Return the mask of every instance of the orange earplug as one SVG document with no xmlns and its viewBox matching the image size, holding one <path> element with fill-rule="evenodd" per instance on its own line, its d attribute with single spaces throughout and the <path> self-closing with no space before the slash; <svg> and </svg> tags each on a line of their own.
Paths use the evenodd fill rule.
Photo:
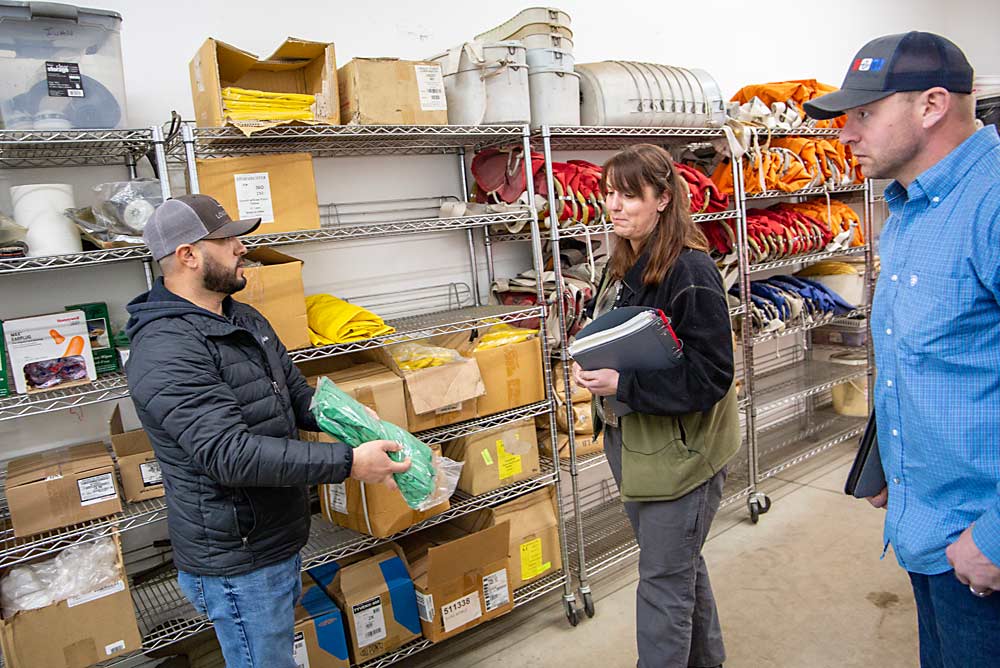
<svg viewBox="0 0 1000 668">
<path fill-rule="evenodd" d="M 62 343 L 65 341 L 65 337 L 61 335 L 58 331 L 54 329 L 50 329 L 50 337 L 54 340 L 57 345 Z"/>
<path fill-rule="evenodd" d="M 84 340 L 82 336 L 74 336 L 71 340 L 63 356 L 64 357 L 70 357 L 80 355 L 84 349 Z"/>
</svg>

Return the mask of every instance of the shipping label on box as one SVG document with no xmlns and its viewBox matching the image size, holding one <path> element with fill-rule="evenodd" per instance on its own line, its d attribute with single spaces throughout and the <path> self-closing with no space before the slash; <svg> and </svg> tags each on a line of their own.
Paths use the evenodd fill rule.
<svg viewBox="0 0 1000 668">
<path fill-rule="evenodd" d="M 165 492 L 163 484 L 162 471 L 153 451 L 153 447 L 145 431 L 141 429 L 125 431 L 120 408 L 117 404 L 108 423 L 112 447 L 116 455 L 125 497 L 128 502 L 136 502 L 164 496 Z"/>
<path fill-rule="evenodd" d="M 437 642 L 508 612 L 513 608 L 513 591 L 510 585 L 508 552 L 509 524 L 504 523 L 468 535 L 447 525 L 431 528 L 403 539 L 402 544 L 410 562 L 423 632 L 427 639 Z"/>
<path fill-rule="evenodd" d="M 91 347 L 85 312 L 78 310 L 59 313 L 4 321 L 4 335 L 9 355 L 9 367 L 18 393 L 28 393 L 75 386 L 96 380 L 97 374 Z"/>
<path fill-rule="evenodd" d="M 65 306 L 67 311 L 79 310 L 84 312 L 95 367 L 98 374 L 114 373 L 119 370 L 118 358 L 107 305 L 102 302 Z"/>
</svg>

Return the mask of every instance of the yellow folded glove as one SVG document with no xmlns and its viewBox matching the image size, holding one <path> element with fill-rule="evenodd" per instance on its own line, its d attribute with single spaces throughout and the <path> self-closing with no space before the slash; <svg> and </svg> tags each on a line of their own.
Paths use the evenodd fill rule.
<svg viewBox="0 0 1000 668">
<path fill-rule="evenodd" d="M 385 323 L 382 318 L 363 308 L 327 294 L 319 294 L 306 297 L 306 305 L 310 339 L 313 345 L 328 345 L 363 340 L 392 333 L 396 330 Z"/>
</svg>

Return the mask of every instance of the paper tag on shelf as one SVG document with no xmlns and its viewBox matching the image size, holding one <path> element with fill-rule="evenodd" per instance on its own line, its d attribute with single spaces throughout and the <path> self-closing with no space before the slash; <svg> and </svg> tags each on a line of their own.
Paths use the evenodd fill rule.
<svg viewBox="0 0 1000 668">
<path fill-rule="evenodd" d="M 415 69 L 418 86 L 421 110 L 426 111 L 447 111 L 447 104 L 441 67 L 437 65 L 416 65 Z"/>
<path fill-rule="evenodd" d="M 117 498 L 117 492 L 115 487 L 113 474 L 111 472 L 80 479 L 77 482 L 81 505 L 86 506 L 92 505 Z"/>
<path fill-rule="evenodd" d="M 421 619 L 430 623 L 434 621 L 435 612 L 434 605 L 433 596 L 429 594 L 424 594 L 418 591 L 416 595 L 418 614 Z"/>
<path fill-rule="evenodd" d="M 348 514 L 348 510 L 346 492 L 346 487 L 343 483 L 327 484 L 328 503 L 335 513 Z"/>
<path fill-rule="evenodd" d="M 499 478 L 503 480 L 522 473 L 523 469 L 522 464 L 522 457 L 518 455 L 512 455 L 506 452 L 502 439 L 497 439 L 496 443 L 499 463 Z"/>
<path fill-rule="evenodd" d="M 509 593 L 507 570 L 503 569 L 492 574 L 485 576 L 483 580 L 483 589 L 487 613 L 509 604 L 510 600 Z"/>
<path fill-rule="evenodd" d="M 104 649 L 106 656 L 112 656 L 117 653 L 124 651 L 126 648 L 126 644 L 124 640 L 117 640 L 119 641 L 106 645 Z"/>
<path fill-rule="evenodd" d="M 521 575 L 521 579 L 525 581 L 532 579 L 546 572 L 552 567 L 551 562 L 547 562 L 543 563 L 543 548 L 541 538 L 537 538 L 526 542 L 520 544 Z"/>
<path fill-rule="evenodd" d="M 382 603 L 380 597 L 376 597 L 367 601 L 353 606 L 352 610 L 355 622 L 356 638 L 359 648 L 362 648 L 385 639 L 387 635 Z"/>
<path fill-rule="evenodd" d="M 161 468 L 159 462 L 154 460 L 150 462 L 142 463 L 139 467 L 144 487 L 160 485 L 163 481 Z"/>
<path fill-rule="evenodd" d="M 273 204 L 268 172 L 262 173 L 238 174 L 234 175 L 239 219 L 255 218 L 260 217 L 263 223 L 274 223 Z"/>
<path fill-rule="evenodd" d="M 447 604 L 442 606 L 442 616 L 445 633 L 450 632 L 481 617 L 482 613 L 478 592 L 476 591 Z"/>
<path fill-rule="evenodd" d="M 309 659 L 304 637 L 304 633 L 300 631 L 295 634 L 294 641 L 293 658 L 296 668 L 310 668 Z"/>
<path fill-rule="evenodd" d="M 67 607 L 71 608 L 121 592 L 125 590 L 125 584 L 123 580 L 118 580 L 113 584 L 93 592 L 86 594 L 66 599 Z"/>
</svg>

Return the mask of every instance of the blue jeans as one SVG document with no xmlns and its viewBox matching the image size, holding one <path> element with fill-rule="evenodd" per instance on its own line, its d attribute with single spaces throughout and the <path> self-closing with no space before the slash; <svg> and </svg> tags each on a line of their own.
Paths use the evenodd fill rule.
<svg viewBox="0 0 1000 668">
<path fill-rule="evenodd" d="M 921 668 L 996 668 L 1000 659 L 1000 592 L 983 598 L 973 595 L 968 587 L 957 580 L 952 570 L 938 575 L 909 574 L 915 595 L 918 617 Z"/>
<path fill-rule="evenodd" d="M 293 658 L 294 634 L 294 606 L 301 593 L 301 558 L 298 554 L 290 559 L 243 574 L 234 576 L 202 576 L 179 571 L 178 580 L 181 590 L 199 613 L 208 617 L 212 622 L 228 668 L 297 668 Z"/>
</svg>

